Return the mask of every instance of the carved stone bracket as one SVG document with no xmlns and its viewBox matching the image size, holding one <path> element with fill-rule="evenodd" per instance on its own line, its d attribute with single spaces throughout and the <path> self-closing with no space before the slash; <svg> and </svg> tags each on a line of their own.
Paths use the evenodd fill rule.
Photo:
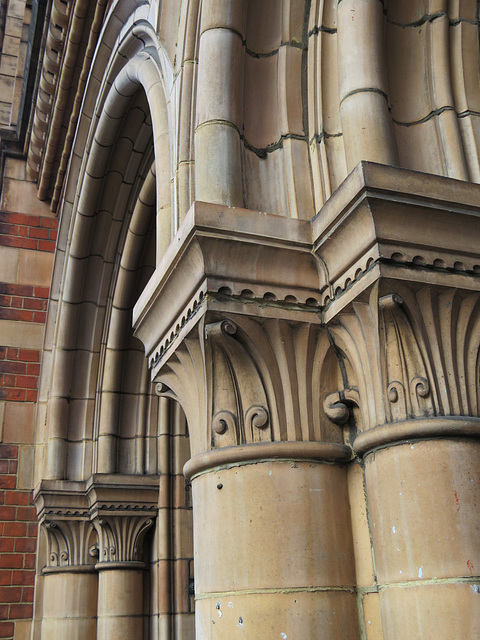
<svg viewBox="0 0 480 640">
<path fill-rule="evenodd" d="M 139 476 L 125 476 L 96 474 L 88 480 L 86 489 L 90 510 L 90 515 L 98 535 L 98 558 L 97 569 L 133 568 L 143 567 L 143 543 L 146 533 L 153 525 L 156 517 L 158 500 L 158 478 Z"/>
<path fill-rule="evenodd" d="M 351 407 L 359 406 L 357 432 L 385 425 L 446 416 L 478 416 L 478 346 L 480 342 L 480 186 L 432 175 L 427 182 L 420 173 L 369 163 L 360 163 L 310 223 L 250 211 L 234 210 L 208 203 L 195 203 L 167 253 L 137 303 L 133 312 L 135 335 L 144 343 L 152 377 L 160 394 L 176 398 L 184 408 L 190 428 L 193 456 L 223 447 L 282 441 L 333 441 L 342 430 L 328 432 L 324 422 L 346 425 Z M 337 354 L 344 378 L 326 386 L 320 371 L 329 348 Z M 357 397 L 346 398 L 352 389 Z"/>
<path fill-rule="evenodd" d="M 39 523 L 46 536 L 47 546 L 44 573 L 65 571 L 84 572 L 106 567 L 113 568 L 126 564 L 137 567 L 142 565 L 144 535 L 155 522 L 158 499 L 158 477 L 107 475 L 99 474 L 91 477 L 87 482 L 43 481 L 35 491 L 34 497 Z"/>
<path fill-rule="evenodd" d="M 43 481 L 34 493 L 34 500 L 37 510 L 39 525 L 46 535 L 47 547 L 45 562 L 44 573 L 66 571 L 92 571 L 97 560 L 98 552 L 97 535 L 89 517 L 89 511 L 83 483 L 77 482 L 55 481 Z"/>
<path fill-rule="evenodd" d="M 144 566 L 143 557 L 143 541 L 146 533 L 152 526 L 154 522 L 154 517 L 123 513 L 122 515 L 98 517 L 94 519 L 94 524 L 97 531 L 99 540 L 98 551 L 98 561 L 97 568 L 117 568 L 121 566 Z"/>
</svg>

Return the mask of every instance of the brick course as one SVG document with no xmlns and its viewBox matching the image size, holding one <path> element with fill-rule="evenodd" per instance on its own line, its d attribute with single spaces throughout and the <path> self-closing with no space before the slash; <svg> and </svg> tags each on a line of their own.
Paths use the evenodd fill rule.
<svg viewBox="0 0 480 640">
<path fill-rule="evenodd" d="M 56 219 L 8 212 L 0 212 L 0 245 L 26 249 L 54 252 L 57 235 L 57 225 L 58 223 Z"/>
<path fill-rule="evenodd" d="M 35 514 L 30 491 L 17 490 L 17 472 L 18 447 L 13 445 L 0 445 L 0 454 L 1 486 L 9 488 L 0 492 L 0 618 L 10 620 L 31 619 L 33 609 L 33 593 L 36 539 L 37 530 Z M 14 631 L 13 622 L 0 622 L 0 638 L 12 638 Z"/>
<path fill-rule="evenodd" d="M 45 287 L 37 287 L 14 284 L 0 283 L 0 319 L 28 322 L 45 323 L 49 290 Z"/>
<path fill-rule="evenodd" d="M 21 349 L 0 347 L 0 400 L 19 402 L 36 402 L 38 393 L 37 390 L 40 370 L 40 352 L 36 350 Z"/>
</svg>

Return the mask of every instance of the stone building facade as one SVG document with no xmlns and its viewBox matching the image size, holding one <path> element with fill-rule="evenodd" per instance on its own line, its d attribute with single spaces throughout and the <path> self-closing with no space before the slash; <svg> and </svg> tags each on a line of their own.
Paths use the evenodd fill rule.
<svg viewBox="0 0 480 640">
<path fill-rule="evenodd" d="M 229 640 L 237 638 L 324 640 L 472 640 L 480 636 L 480 128 L 479 3 L 472 0 L 2 0 L 1 6 L 0 103 L 1 177 L 0 226 L 0 637 L 16 640 Z"/>
</svg>

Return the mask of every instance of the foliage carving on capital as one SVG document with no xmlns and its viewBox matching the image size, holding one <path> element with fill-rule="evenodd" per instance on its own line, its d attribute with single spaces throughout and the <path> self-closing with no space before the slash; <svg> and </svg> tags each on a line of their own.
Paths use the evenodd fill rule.
<svg viewBox="0 0 480 640">
<path fill-rule="evenodd" d="M 150 516 L 135 514 L 106 516 L 102 514 L 93 521 L 98 534 L 98 563 L 120 563 L 143 562 L 143 541 L 148 530 L 153 526 L 154 518 Z"/>
<path fill-rule="evenodd" d="M 47 555 L 46 570 L 64 570 L 74 567 L 82 567 L 96 564 L 98 554 L 97 535 L 90 521 L 71 518 L 50 518 L 42 523 L 47 539 Z"/>
<path fill-rule="evenodd" d="M 364 430 L 385 424 L 438 416 L 479 416 L 479 395 L 480 293 L 450 288 L 410 284 L 395 282 L 395 291 L 381 295 L 378 283 L 370 290 L 368 298 L 355 301 L 332 322 L 329 328 L 336 345 L 350 363 L 355 377 L 354 384 L 359 389 L 359 402 Z"/>
<path fill-rule="evenodd" d="M 201 321 L 196 328 L 175 350 L 157 375 L 157 393 L 177 399 L 184 409 L 189 427 L 192 456 L 216 448 L 264 442 L 295 441 L 343 441 L 340 428 L 333 436 L 329 425 L 326 433 L 320 386 L 322 364 L 331 346 L 327 332 L 319 323 L 292 322 L 283 319 L 255 317 L 237 314 L 210 317 L 210 322 Z"/>
</svg>

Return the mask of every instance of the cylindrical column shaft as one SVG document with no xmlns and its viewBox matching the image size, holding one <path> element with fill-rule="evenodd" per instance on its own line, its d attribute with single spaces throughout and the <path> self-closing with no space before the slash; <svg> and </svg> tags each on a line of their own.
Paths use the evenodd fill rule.
<svg viewBox="0 0 480 640">
<path fill-rule="evenodd" d="M 97 591 L 97 574 L 93 572 L 81 572 L 66 571 L 57 573 L 47 573 L 44 578 L 42 632 L 42 638 L 46 640 L 89 640 L 96 637 Z"/>
<path fill-rule="evenodd" d="M 355 575 L 345 467 L 311 460 L 260 460 L 252 463 L 232 464 L 201 473 L 192 479 L 194 519 L 195 585 L 196 597 L 196 638 L 204 640 L 229 640 L 237 635 L 250 638 L 358 639 L 356 597 L 354 591 Z"/>
<path fill-rule="evenodd" d="M 379 591 L 384 640 L 409 640 L 413 638 L 423 638 L 472 640 L 480 636 L 480 521 L 478 513 L 480 498 L 480 445 L 478 441 L 444 439 L 412 442 L 378 450 L 365 456 L 366 488 Z"/>
<path fill-rule="evenodd" d="M 362 160 L 394 165 L 398 164 L 392 122 L 388 107 L 388 89 L 384 45 L 384 25 L 383 4 L 378 0 L 343 0 L 338 5 L 338 61 L 340 112 L 348 172 Z"/>
<path fill-rule="evenodd" d="M 139 567 L 130 569 L 124 568 L 107 568 L 99 570 L 98 601 L 98 613 L 97 640 L 143 640 L 144 633 L 143 568 Z"/>
<path fill-rule="evenodd" d="M 198 85 L 197 98 L 195 142 L 195 199 L 233 206 L 243 206 L 242 166 L 240 132 L 242 124 L 242 94 L 243 60 L 242 34 L 243 28 L 243 0 L 235 0 L 224 4 L 209 0 L 202 5 L 201 33 L 199 43 Z"/>
</svg>

